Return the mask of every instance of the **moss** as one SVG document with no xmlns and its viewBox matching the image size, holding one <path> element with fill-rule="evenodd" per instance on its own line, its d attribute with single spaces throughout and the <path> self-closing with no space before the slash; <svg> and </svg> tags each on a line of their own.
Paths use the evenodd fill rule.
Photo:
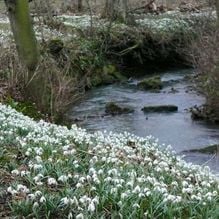
<svg viewBox="0 0 219 219">
<path fill-rule="evenodd" d="M 111 115 L 117 115 L 122 114 L 133 113 L 134 111 L 135 110 L 125 107 L 121 107 L 117 105 L 117 104 L 113 102 L 110 102 L 106 104 L 105 109 L 105 113 Z"/>
<path fill-rule="evenodd" d="M 52 55 L 56 55 L 59 54 L 64 47 L 64 44 L 62 40 L 58 39 L 53 39 L 48 42 L 48 47 L 49 51 Z"/>
<path fill-rule="evenodd" d="M 17 102 L 13 99 L 10 97 L 4 102 L 8 105 L 15 109 L 19 112 L 23 113 L 23 114 L 32 118 L 36 120 L 38 120 L 44 118 L 44 115 L 39 112 L 36 105 L 33 103 L 28 101 L 22 102 Z"/>
<path fill-rule="evenodd" d="M 142 112 L 143 111 L 146 113 L 160 112 L 164 112 L 166 113 L 170 112 L 174 112 L 178 111 L 178 107 L 174 105 L 159 105 L 157 106 L 144 106 L 146 107 L 142 108 Z"/>
<path fill-rule="evenodd" d="M 101 85 L 102 83 L 102 79 L 100 74 L 95 74 L 95 75 L 91 77 L 90 82 L 88 86 L 91 87 L 96 87 Z"/>
<path fill-rule="evenodd" d="M 143 90 L 158 90 L 162 89 L 163 85 L 162 84 L 161 77 L 159 76 L 153 76 L 155 77 L 146 78 L 141 81 L 137 84 L 138 88 L 142 89 Z"/>
<path fill-rule="evenodd" d="M 117 81 L 115 79 L 113 76 L 105 74 L 97 73 L 95 73 L 92 77 L 88 78 L 88 86 L 89 88 L 96 87 L 103 85 L 106 85 L 111 84 Z"/>
<path fill-rule="evenodd" d="M 125 77 L 118 71 L 114 65 L 108 64 L 110 65 L 105 65 L 100 69 L 95 70 L 93 71 L 97 71 L 92 75 L 91 76 L 88 83 L 88 87 L 96 87 L 102 85 L 106 85 L 121 81 L 126 80 L 126 77 Z"/>
<path fill-rule="evenodd" d="M 103 74 L 107 80 L 107 78 L 110 79 L 110 77 L 112 82 L 113 80 L 113 82 L 126 80 L 126 77 L 121 74 L 117 69 L 115 65 L 111 64 L 107 64 L 109 65 L 105 65 L 103 68 Z"/>
</svg>

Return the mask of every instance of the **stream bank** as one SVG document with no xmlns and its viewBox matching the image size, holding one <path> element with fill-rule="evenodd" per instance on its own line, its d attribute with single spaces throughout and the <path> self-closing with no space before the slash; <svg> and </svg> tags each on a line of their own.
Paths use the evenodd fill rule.
<svg viewBox="0 0 219 219">
<path fill-rule="evenodd" d="M 54 17 L 52 21 L 45 22 L 41 17 L 34 17 L 34 27 L 36 35 L 40 45 L 41 55 L 41 60 L 38 70 L 37 75 L 41 75 L 46 85 L 46 92 L 31 98 L 31 102 L 36 103 L 37 109 L 41 111 L 43 114 L 47 114 L 52 121 L 59 122 L 67 106 L 71 103 L 75 103 L 88 90 L 92 88 L 125 80 L 123 73 L 125 68 L 133 66 L 147 65 L 163 67 L 164 66 L 192 66 L 189 57 L 189 48 L 193 41 L 197 38 L 196 29 L 201 26 L 205 22 L 207 17 L 205 13 L 185 13 L 175 12 L 170 14 L 166 13 L 161 15 L 135 15 L 135 23 L 131 25 L 117 22 L 111 22 L 96 15 L 92 16 L 84 15 L 58 15 Z M 1 60 L 0 64 L 2 68 L 0 72 L 4 76 L 3 80 L 8 81 L 13 84 L 15 92 L 9 92 L 5 95 L 25 105 L 26 97 L 21 94 L 32 93 L 25 89 L 24 79 L 26 74 L 21 67 L 16 55 L 15 46 L 9 46 L 12 42 L 8 18 L 4 16 L 0 21 L 4 26 L 3 31 L 0 24 L 0 31 L 4 33 L 1 38 L 0 45 L 3 54 Z M 13 67 L 6 61 L 9 57 L 15 61 Z M 17 99 L 16 91 L 24 98 Z M 211 19 L 211 24 L 214 24 L 215 19 Z M 134 72 L 131 77 L 136 76 Z M 16 75 L 12 74 L 16 71 Z M 29 115 L 33 113 L 26 113 Z"/>
<path fill-rule="evenodd" d="M 188 79 L 193 73 L 193 69 L 175 69 L 173 70 L 157 73 L 161 78 L 162 82 L 166 84 L 160 92 L 149 91 L 145 91 L 138 89 L 137 85 L 140 80 L 146 77 L 132 78 L 126 83 L 119 83 L 107 86 L 103 86 L 89 91 L 85 96 L 78 104 L 71 107 L 67 115 L 70 120 L 76 122 L 80 126 L 92 132 L 99 130 L 104 130 L 116 132 L 129 132 L 142 137 L 149 135 L 159 138 L 159 142 L 172 145 L 174 150 L 179 153 L 193 149 L 206 147 L 207 145 L 218 144 L 219 140 L 219 126 L 201 121 L 192 121 L 189 109 L 195 105 L 201 105 L 205 102 L 205 98 L 196 92 L 192 87 L 192 83 Z M 219 172 L 218 163 L 218 157 L 193 152 L 189 153 L 185 153 L 185 160 L 199 164 L 207 163 L 214 171 Z M 130 108 L 134 110 L 132 113 L 113 116 L 103 116 L 105 111 L 105 105 L 110 102 L 114 102 L 121 106 Z M 169 104 L 178 106 L 178 112 L 165 113 L 161 112 L 157 113 L 144 113 L 141 109 L 146 106 L 150 105 L 169 105 Z"/>
</svg>

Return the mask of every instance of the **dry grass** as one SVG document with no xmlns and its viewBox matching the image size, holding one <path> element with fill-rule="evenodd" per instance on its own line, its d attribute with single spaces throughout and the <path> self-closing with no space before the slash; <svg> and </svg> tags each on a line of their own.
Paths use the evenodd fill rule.
<svg viewBox="0 0 219 219">
<path fill-rule="evenodd" d="M 196 67 L 199 74 L 199 83 L 201 90 L 206 96 L 206 100 L 205 113 L 210 115 L 210 120 L 219 121 L 219 64 L 218 60 L 219 54 L 219 30 L 215 29 L 215 27 L 210 28 L 208 25 L 208 31 L 204 30 L 200 30 L 200 36 L 199 40 L 194 43 L 193 48 L 193 56 L 194 64 Z"/>
<path fill-rule="evenodd" d="M 40 111 L 49 115 L 51 120 L 55 120 L 57 115 L 61 115 L 69 104 L 77 100 L 79 91 L 79 84 L 77 78 L 73 75 L 69 73 L 72 69 L 71 68 L 71 63 L 70 59 L 66 61 L 64 65 L 59 64 L 63 61 L 61 59 L 55 59 L 52 55 L 48 53 L 44 53 L 41 58 L 41 60 L 34 75 L 35 75 L 33 81 L 27 81 L 28 73 L 26 69 L 22 67 L 18 59 L 15 47 L 11 47 L 5 48 L 0 47 L 0 79 L 1 77 L 0 86 L 1 84 L 0 92 L 0 99 L 4 101 L 11 97 L 17 101 L 31 101 L 35 103 Z"/>
</svg>

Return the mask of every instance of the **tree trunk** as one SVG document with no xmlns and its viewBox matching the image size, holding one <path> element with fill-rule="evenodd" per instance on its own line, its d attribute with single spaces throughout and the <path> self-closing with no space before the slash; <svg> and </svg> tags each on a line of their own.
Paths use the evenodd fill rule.
<svg viewBox="0 0 219 219">
<path fill-rule="evenodd" d="M 7 9 L 10 21 L 11 27 L 15 41 L 18 53 L 19 56 L 22 63 L 26 66 L 29 71 L 34 71 L 37 65 L 38 61 L 39 54 L 38 52 L 37 43 L 32 24 L 29 12 L 29 4 L 28 0 L 5 0 L 5 2 Z"/>
<path fill-rule="evenodd" d="M 108 18 L 113 19 L 113 15 L 114 9 L 115 0 L 105 0 L 105 4 L 103 14 L 102 12 L 102 16 L 105 18 Z"/>
<path fill-rule="evenodd" d="M 81 12 L 83 8 L 82 1 L 83 0 L 78 0 L 78 12 Z"/>
<path fill-rule="evenodd" d="M 219 28 L 219 0 L 215 0 L 215 3 L 217 15 L 217 25 Z"/>
<path fill-rule="evenodd" d="M 127 22 L 125 21 L 127 21 L 127 17 L 128 5 L 128 0 L 121 0 L 121 14 L 123 21 Z"/>
<path fill-rule="evenodd" d="M 34 102 L 39 107 L 37 108 L 42 110 L 46 109 L 48 112 L 48 107 L 46 108 L 48 104 L 46 97 L 46 79 L 47 75 L 36 71 L 36 68 L 38 64 L 39 58 L 39 53 L 36 39 L 29 11 L 29 4 L 28 0 L 5 0 L 6 5 L 10 22 L 18 53 L 21 63 L 27 68 L 28 74 L 24 81 L 25 85 L 23 92 L 26 98 Z"/>
<path fill-rule="evenodd" d="M 119 20 L 123 22 L 126 22 L 127 20 L 128 2 L 128 0 L 106 0 L 104 10 L 102 16 L 111 20 Z"/>
</svg>

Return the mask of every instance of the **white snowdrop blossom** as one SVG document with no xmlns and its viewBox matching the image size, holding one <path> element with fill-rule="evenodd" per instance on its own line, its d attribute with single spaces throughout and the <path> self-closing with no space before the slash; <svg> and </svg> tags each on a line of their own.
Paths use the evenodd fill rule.
<svg viewBox="0 0 219 219">
<path fill-rule="evenodd" d="M 59 181 L 63 182 L 67 182 L 68 178 L 68 176 L 64 175 L 63 175 L 59 177 L 58 180 Z"/>
<path fill-rule="evenodd" d="M 18 194 L 18 191 L 14 189 L 10 186 L 10 187 L 7 188 L 7 192 L 11 194 L 12 196 Z"/>
<path fill-rule="evenodd" d="M 71 201 L 70 200 L 69 198 L 65 197 L 61 199 L 61 202 L 65 205 L 69 205 Z"/>
<path fill-rule="evenodd" d="M 73 219 L 73 215 L 71 211 L 68 215 L 68 219 Z"/>
<path fill-rule="evenodd" d="M 12 175 L 16 175 L 16 176 L 20 174 L 20 171 L 16 169 L 12 171 L 11 172 Z"/>
<path fill-rule="evenodd" d="M 29 193 L 29 190 L 25 185 L 19 184 L 17 186 L 17 191 L 19 191 L 25 193 Z"/>
<path fill-rule="evenodd" d="M 88 211 L 90 212 L 94 212 L 95 210 L 95 205 L 93 201 L 92 200 L 88 206 Z"/>
<path fill-rule="evenodd" d="M 33 206 L 33 210 L 34 209 L 39 207 L 39 203 L 38 202 L 34 202 Z"/>
<path fill-rule="evenodd" d="M 58 184 L 55 178 L 48 178 L 48 179 L 47 181 L 48 185 L 52 186 L 56 186 Z"/>
<path fill-rule="evenodd" d="M 41 203 L 45 203 L 46 202 L 46 198 L 43 196 L 42 196 L 39 201 Z"/>
<path fill-rule="evenodd" d="M 70 128 L 41 121 L 37 122 L 0 103 L 0 146 L 3 150 L 7 150 L 6 145 L 18 145 L 20 151 L 25 158 L 24 165 L 20 167 L 20 163 L 16 163 L 10 173 L 13 179 L 7 187 L 7 193 L 12 195 L 15 204 L 24 202 L 30 206 L 28 214 L 32 215 L 39 207 L 41 212 L 47 212 L 46 204 L 51 202 L 51 206 L 63 213 L 63 217 L 80 219 L 89 218 L 103 218 L 107 211 L 113 214 L 130 215 L 150 218 L 150 213 L 145 209 L 141 209 L 142 203 L 147 203 L 149 209 L 154 212 L 159 208 L 164 217 L 168 217 L 164 209 L 175 209 L 177 215 L 182 214 L 176 209 L 182 209 L 183 205 L 192 209 L 188 212 L 203 213 L 201 206 L 207 206 L 205 210 L 217 205 L 219 191 L 218 178 L 210 172 L 209 168 L 187 163 L 163 146 L 151 136 L 142 138 L 126 132 L 118 134 L 111 132 L 96 132 L 92 134 L 74 125 Z M 11 157 L 16 159 L 17 153 L 10 150 Z M 160 215 L 153 215 L 154 218 Z"/>
<path fill-rule="evenodd" d="M 35 200 L 36 196 L 33 194 L 28 194 L 27 198 L 31 200 Z"/>
<path fill-rule="evenodd" d="M 76 214 L 76 219 L 84 219 L 85 218 L 83 214 L 81 213 L 77 215 Z"/>
</svg>

